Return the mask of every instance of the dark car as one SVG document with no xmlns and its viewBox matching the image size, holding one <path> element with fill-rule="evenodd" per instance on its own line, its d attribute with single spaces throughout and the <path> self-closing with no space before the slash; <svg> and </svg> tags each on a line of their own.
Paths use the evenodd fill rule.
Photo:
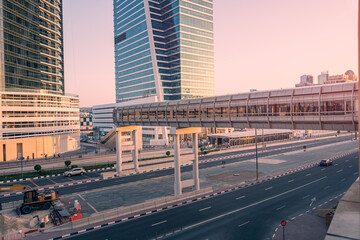
<svg viewBox="0 0 360 240">
<path fill-rule="evenodd" d="M 328 159 L 324 159 L 320 161 L 320 166 L 327 166 L 332 165 L 332 160 Z"/>
</svg>

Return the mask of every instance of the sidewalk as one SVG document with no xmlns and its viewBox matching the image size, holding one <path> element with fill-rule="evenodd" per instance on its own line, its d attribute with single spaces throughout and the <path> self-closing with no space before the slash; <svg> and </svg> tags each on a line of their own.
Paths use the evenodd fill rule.
<svg viewBox="0 0 360 240">
<path fill-rule="evenodd" d="M 285 227 L 285 239 L 304 240 L 323 240 L 326 236 L 328 228 L 326 225 L 326 219 L 317 215 L 317 211 L 320 209 L 330 209 L 335 206 L 340 199 L 342 195 L 338 195 L 337 197 L 328 202 L 324 204 L 318 205 L 315 210 L 313 210 L 300 214 L 287 222 L 287 224 Z M 272 237 L 273 240 L 283 240 L 283 227 L 279 225 L 276 229 Z"/>
</svg>

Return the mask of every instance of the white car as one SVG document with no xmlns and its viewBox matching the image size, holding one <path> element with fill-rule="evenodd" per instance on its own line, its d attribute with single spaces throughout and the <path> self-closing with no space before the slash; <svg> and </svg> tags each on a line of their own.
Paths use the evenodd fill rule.
<svg viewBox="0 0 360 240">
<path fill-rule="evenodd" d="M 66 171 L 64 174 L 64 176 L 68 177 L 76 175 L 83 175 L 85 172 L 86 171 L 82 168 L 76 168 L 72 169 L 70 171 Z"/>
</svg>

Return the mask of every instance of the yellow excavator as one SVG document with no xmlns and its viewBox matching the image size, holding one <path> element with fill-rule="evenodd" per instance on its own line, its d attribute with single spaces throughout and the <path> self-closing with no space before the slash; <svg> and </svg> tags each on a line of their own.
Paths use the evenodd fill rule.
<svg viewBox="0 0 360 240">
<path fill-rule="evenodd" d="M 55 191 L 51 190 L 47 190 L 39 191 L 28 186 L 24 185 L 20 185 L 16 184 L 17 185 L 3 186 L 0 187 L 0 191 L 25 191 L 24 193 L 23 202 L 21 206 L 17 209 L 18 214 L 28 214 L 32 212 L 34 210 L 46 210 L 50 208 L 52 206 L 52 202 L 56 199 L 56 195 Z"/>
</svg>

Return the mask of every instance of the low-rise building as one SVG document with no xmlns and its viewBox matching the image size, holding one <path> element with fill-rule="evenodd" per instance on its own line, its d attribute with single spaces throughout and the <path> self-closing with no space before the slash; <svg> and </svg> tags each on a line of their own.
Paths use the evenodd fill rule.
<svg viewBox="0 0 360 240">
<path fill-rule="evenodd" d="M 43 90 L 39 90 L 32 92 L 26 89 L 26 92 L 8 91 L 0 93 L 1 106 L 0 110 L 0 161 L 9 161 L 23 158 L 28 159 L 43 158 L 79 149 L 80 134 L 79 113 L 79 100 L 78 96 L 68 94 L 64 95 L 54 94 L 50 94 Z"/>
<path fill-rule="evenodd" d="M 351 70 L 349 70 L 345 72 L 345 74 L 336 75 L 330 76 L 328 78 L 324 83 L 324 84 L 328 84 L 343 83 L 348 82 L 357 81 L 357 75 Z"/>
<path fill-rule="evenodd" d="M 93 118 L 92 108 L 80 108 L 80 129 L 82 134 L 84 134 L 88 135 L 92 133 L 93 129 L 93 122 L 92 118 Z"/>
<path fill-rule="evenodd" d="M 256 134 L 255 133 L 255 129 L 246 129 L 248 130 L 227 133 L 215 134 L 208 135 L 208 137 L 210 144 L 218 146 L 221 145 L 226 145 L 230 146 L 250 144 L 255 142 L 255 135 L 257 135 L 257 143 L 279 140 L 283 140 L 288 139 L 292 136 L 292 130 L 276 129 L 257 129 Z"/>
</svg>

